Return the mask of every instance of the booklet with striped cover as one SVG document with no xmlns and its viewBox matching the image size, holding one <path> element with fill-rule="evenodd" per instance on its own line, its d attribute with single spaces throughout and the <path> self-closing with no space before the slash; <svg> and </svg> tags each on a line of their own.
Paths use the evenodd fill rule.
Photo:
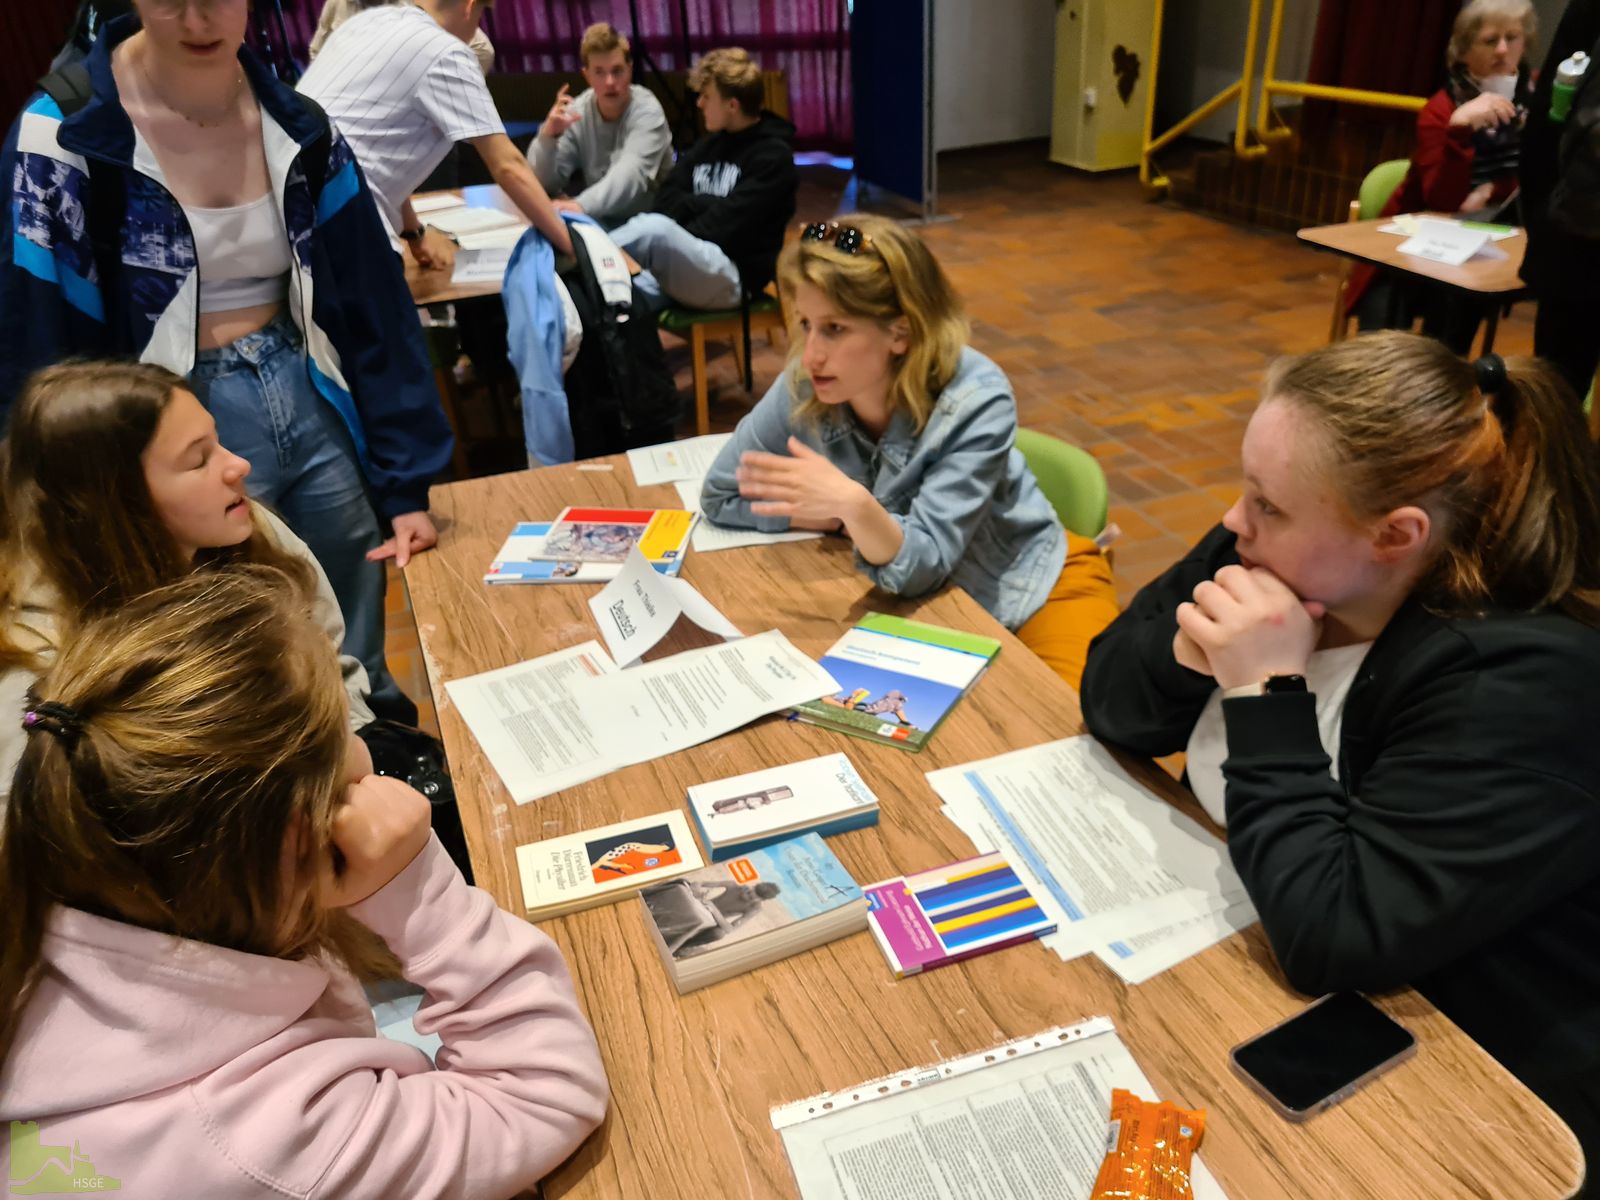
<svg viewBox="0 0 1600 1200">
<path fill-rule="evenodd" d="M 541 557 L 552 522 L 521 522 L 516 525 L 484 576 L 484 582 L 490 584 L 608 583 L 622 571 L 622 562 L 583 561 L 576 559 L 552 560 Z M 651 563 L 660 574 L 677 576 L 684 560 L 681 551 Z"/>
<path fill-rule="evenodd" d="M 990 853 L 953 864 L 876 884 L 866 889 L 869 926 L 897 979 L 1055 932 L 1056 926 L 1001 853 Z"/>
</svg>

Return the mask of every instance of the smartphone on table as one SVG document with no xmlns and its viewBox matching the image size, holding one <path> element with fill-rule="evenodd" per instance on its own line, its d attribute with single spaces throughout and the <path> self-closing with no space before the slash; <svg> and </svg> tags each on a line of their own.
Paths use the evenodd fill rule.
<svg viewBox="0 0 1600 1200">
<path fill-rule="evenodd" d="M 1415 1052 L 1415 1036 L 1365 998 L 1357 993 L 1338 993 L 1327 995 L 1270 1029 L 1234 1047 L 1230 1054 L 1234 1067 L 1284 1118 L 1301 1122 L 1336 1103 L 1368 1081 Z"/>
</svg>

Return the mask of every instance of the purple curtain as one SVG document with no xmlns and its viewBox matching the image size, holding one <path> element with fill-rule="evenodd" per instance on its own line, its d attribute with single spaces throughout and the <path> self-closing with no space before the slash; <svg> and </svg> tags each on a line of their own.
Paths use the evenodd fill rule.
<svg viewBox="0 0 1600 1200">
<path fill-rule="evenodd" d="M 716 46 L 741 45 L 766 69 L 786 71 L 798 147 L 847 151 L 852 141 L 848 17 L 845 0 L 638 0 L 639 29 L 633 30 L 627 0 L 498 0 L 483 24 L 496 48 L 496 71 L 534 73 L 579 70 L 577 44 L 586 25 L 606 20 L 642 46 L 660 71 L 686 70 L 693 58 Z M 302 62 L 315 26 L 321 0 L 282 0 L 291 49 Z"/>
</svg>

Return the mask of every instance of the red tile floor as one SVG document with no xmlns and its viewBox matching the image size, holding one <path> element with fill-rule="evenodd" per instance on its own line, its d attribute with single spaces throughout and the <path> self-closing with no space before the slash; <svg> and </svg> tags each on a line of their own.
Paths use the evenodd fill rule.
<svg viewBox="0 0 1600 1200">
<path fill-rule="evenodd" d="M 1145 199 L 1130 171 L 1097 177 L 1047 163 L 1042 142 L 946 155 L 941 160 L 939 219 L 921 229 L 969 306 L 974 345 L 1006 369 L 1016 390 L 1022 424 L 1067 439 L 1093 452 L 1107 473 L 1112 519 L 1123 531 L 1113 560 L 1123 601 L 1173 560 L 1218 519 L 1236 492 L 1238 444 L 1264 368 L 1275 356 L 1307 350 L 1325 341 L 1338 260 L 1303 246 L 1291 235 L 1247 228 Z M 424 710 L 423 724 L 434 728 L 424 669 L 402 581 L 390 570 L 388 653 L 392 673 Z M 799 219 L 822 219 L 855 206 L 847 175 L 830 167 L 803 168 Z M 709 362 L 713 427 L 728 430 L 750 406 L 728 347 L 720 347 Z M 1523 303 L 1501 325 L 1496 349 L 1521 354 L 1531 349 L 1531 306 Z M 784 350 L 759 344 L 753 361 L 758 394 L 778 374 Z M 669 338 L 668 358 L 688 403 L 691 384 L 686 348 Z"/>
</svg>

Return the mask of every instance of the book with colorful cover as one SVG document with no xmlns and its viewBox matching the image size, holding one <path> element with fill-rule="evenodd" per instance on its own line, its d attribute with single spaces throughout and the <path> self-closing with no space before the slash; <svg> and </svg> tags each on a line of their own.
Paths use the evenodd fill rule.
<svg viewBox="0 0 1600 1200">
<path fill-rule="evenodd" d="M 861 890 L 819 835 L 811 833 L 757 849 L 749 854 L 644 889 L 640 894 L 645 919 L 667 971 L 681 995 L 864 929 L 868 904 Z"/>
<path fill-rule="evenodd" d="M 516 525 L 482 579 L 490 584 L 605 583 L 615 578 L 622 569 L 622 562 L 587 562 L 574 559 L 553 560 L 540 557 L 553 522 L 521 522 Z M 652 564 L 661 574 L 677 576 L 684 558 L 680 554 Z"/>
<path fill-rule="evenodd" d="M 992 853 L 867 887 L 868 924 L 897 979 L 1050 934 L 1056 926 L 1001 853 Z"/>
<path fill-rule="evenodd" d="M 838 693 L 798 706 L 792 715 L 797 719 L 913 751 L 920 751 L 949 711 L 985 670 L 1001 648 L 996 639 L 871 612 L 845 635 L 821 659 L 821 664 L 842 687 Z"/>
<path fill-rule="evenodd" d="M 570 506 L 561 512 L 546 534 L 543 545 L 533 557 L 562 561 L 594 562 L 620 565 L 636 544 L 647 559 L 656 564 L 682 559 L 695 521 L 695 514 L 687 510 L 657 509 L 627 509 Z"/>
<path fill-rule="evenodd" d="M 877 824 L 880 803 L 845 754 L 838 753 L 692 786 L 688 790 L 689 810 L 712 861 L 718 862 L 809 831 L 828 836 Z"/>
<path fill-rule="evenodd" d="M 525 908 L 530 917 L 545 918 L 606 903 L 650 884 L 692 872 L 704 864 L 681 812 L 672 811 L 516 847 L 516 856 Z"/>
</svg>

